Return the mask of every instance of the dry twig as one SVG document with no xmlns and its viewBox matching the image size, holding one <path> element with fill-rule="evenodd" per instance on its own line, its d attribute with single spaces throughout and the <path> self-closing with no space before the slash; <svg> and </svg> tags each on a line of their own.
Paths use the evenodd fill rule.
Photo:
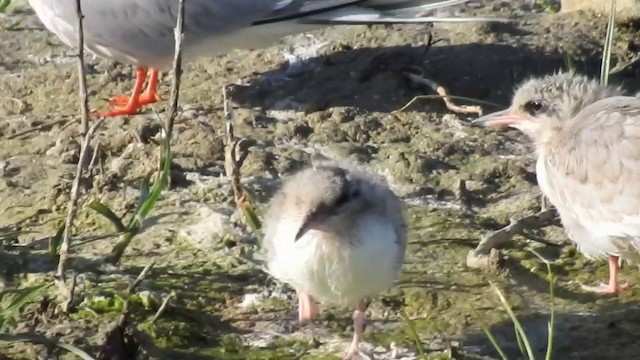
<svg viewBox="0 0 640 360">
<path fill-rule="evenodd" d="M 168 305 L 170 300 L 172 299 L 177 295 L 173 291 L 167 295 L 164 299 L 153 318 L 152 317 L 151 323 L 155 323 L 166 309 Z"/>
<path fill-rule="evenodd" d="M 222 88 L 224 116 L 226 120 L 225 135 L 225 172 L 231 184 L 234 195 L 236 206 L 242 213 L 249 224 L 255 230 L 260 227 L 259 220 L 254 215 L 252 207 L 253 202 L 250 195 L 241 184 L 241 179 L 240 170 L 244 161 L 248 155 L 248 151 L 238 155 L 238 148 L 244 139 L 236 139 L 234 133 L 233 120 L 233 114 L 229 107 L 226 92 L 226 87 Z"/>
<path fill-rule="evenodd" d="M 491 268 L 495 267 L 495 261 L 499 260 L 500 256 L 497 250 L 509 242 L 516 235 L 521 234 L 524 230 L 544 228 L 555 223 L 558 215 L 555 209 L 542 211 L 519 219 L 512 218 L 509 225 L 503 228 L 489 234 L 482 239 L 475 249 L 471 250 L 467 257 L 467 266 L 474 268 Z"/>
<path fill-rule="evenodd" d="M 174 30 L 175 42 L 175 46 L 173 64 L 173 68 L 174 76 L 172 81 L 169 113 L 165 120 L 165 129 L 167 138 L 170 140 L 172 135 L 173 126 L 178 110 L 178 103 L 181 77 L 182 75 L 182 42 L 184 38 L 184 0 L 179 0 L 179 6 L 176 26 Z"/>
<path fill-rule="evenodd" d="M 7 139 L 7 140 L 17 138 L 30 133 L 50 128 L 58 124 L 60 124 L 67 121 L 69 119 L 60 119 L 49 123 L 44 123 L 22 131 L 9 135 L 4 138 Z"/>
<path fill-rule="evenodd" d="M 86 75 L 84 59 L 84 41 L 83 20 L 84 16 L 81 7 L 81 0 L 76 0 L 77 31 L 78 63 L 78 68 L 80 99 L 81 121 L 83 134 L 87 134 L 89 130 L 88 124 L 89 116 L 88 100 L 86 80 Z"/>
<path fill-rule="evenodd" d="M 425 77 L 415 74 L 409 72 L 405 72 L 404 75 L 408 77 L 412 81 L 419 84 L 425 85 L 429 87 L 435 91 L 440 96 L 441 96 L 448 110 L 458 113 L 465 114 L 473 114 L 482 115 L 483 111 L 480 106 L 464 105 L 458 105 L 454 104 L 447 92 L 445 88 L 441 86 L 434 81 Z"/>
<path fill-rule="evenodd" d="M 73 232 L 73 223 L 77 212 L 78 202 L 80 194 L 80 183 L 89 152 L 89 145 L 94 134 L 97 129 L 104 121 L 104 119 L 100 119 L 90 127 L 83 140 L 77 166 L 75 178 L 73 180 L 65 225 L 63 240 L 60 246 L 58 267 L 56 275 L 58 279 L 60 287 L 66 293 L 67 299 L 67 303 L 64 307 L 65 312 L 73 296 L 73 294 L 66 290 L 65 279 L 65 272 L 69 254 L 69 250 L 71 239 Z"/>
<path fill-rule="evenodd" d="M 458 179 L 458 184 L 456 194 L 456 196 L 464 209 L 469 212 L 473 212 L 471 195 L 468 190 L 466 186 L 466 182 L 463 178 Z"/>
<path fill-rule="evenodd" d="M 154 265 L 154 262 L 150 262 L 141 272 L 133 283 L 127 288 L 127 297 L 123 305 L 122 310 L 118 319 L 107 333 L 105 340 L 99 352 L 98 359 L 124 359 L 131 358 L 129 352 L 130 348 L 134 345 L 127 341 L 130 337 L 129 322 L 130 299 L 142 281 L 148 274 Z"/>
</svg>

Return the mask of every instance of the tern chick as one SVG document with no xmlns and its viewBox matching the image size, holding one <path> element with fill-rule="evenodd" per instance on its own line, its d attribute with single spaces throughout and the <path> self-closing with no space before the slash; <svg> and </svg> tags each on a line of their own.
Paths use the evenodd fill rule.
<svg viewBox="0 0 640 360">
<path fill-rule="evenodd" d="M 269 272 L 276 278 L 292 286 L 297 292 L 299 304 L 299 320 L 304 323 L 320 314 L 316 302 L 341 306 L 355 306 L 353 315 L 354 331 L 353 339 L 345 354 L 344 359 L 350 359 L 359 354 L 359 345 L 363 335 L 366 309 L 370 298 L 391 287 L 398 276 L 404 259 L 407 242 L 407 229 L 402 201 L 388 188 L 385 180 L 367 172 L 352 164 L 317 156 L 312 162 L 313 167 L 301 171 L 289 178 L 270 202 L 265 219 L 265 237 L 264 242 L 267 252 Z"/>
<path fill-rule="evenodd" d="M 615 294 L 628 285 L 618 283 L 619 258 L 637 259 L 640 246 L 640 140 L 640 98 L 625 96 L 620 88 L 600 84 L 596 81 L 583 76 L 566 73 L 560 73 L 526 81 L 515 92 L 511 106 L 507 109 L 476 119 L 474 123 L 497 127 L 508 126 L 518 129 L 530 137 L 535 145 L 538 157 L 536 166 L 537 178 L 541 191 L 557 209 L 569 238 L 576 243 L 579 250 L 589 258 L 609 257 L 609 283 L 596 286 L 582 286 L 586 290 L 607 294 Z"/>
</svg>

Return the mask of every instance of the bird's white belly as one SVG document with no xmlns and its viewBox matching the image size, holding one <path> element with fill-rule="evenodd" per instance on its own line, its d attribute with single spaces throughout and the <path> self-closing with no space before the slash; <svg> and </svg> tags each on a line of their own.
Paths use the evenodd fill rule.
<svg viewBox="0 0 640 360">
<path fill-rule="evenodd" d="M 544 157 L 540 156 L 536 164 L 536 173 L 539 186 L 542 192 L 556 208 L 559 213 L 569 239 L 575 243 L 579 251 L 588 258 L 595 259 L 610 255 L 616 255 L 619 250 L 612 240 L 610 236 L 625 236 L 622 224 L 609 224 L 598 222 L 585 222 L 580 220 L 583 216 L 580 209 L 571 206 L 569 195 L 565 193 L 565 189 L 566 185 L 558 183 L 553 183 L 553 179 L 559 176 L 550 176 L 545 162 Z M 593 204 L 594 208 L 598 204 Z"/>
<path fill-rule="evenodd" d="M 307 292 L 321 302 L 339 305 L 350 305 L 365 297 L 373 296 L 393 285 L 398 273 L 399 248 L 396 242 L 396 234 L 391 224 L 376 216 L 369 216 L 358 221 L 351 229 L 351 234 L 358 234 L 359 239 L 351 239 L 351 245 L 344 239 L 327 238 L 327 234 L 312 229 L 295 243 L 293 239 L 299 225 L 298 220 L 287 223 L 281 220 L 275 240 L 275 258 L 270 264 L 269 270 L 273 276 L 299 290 Z"/>
</svg>

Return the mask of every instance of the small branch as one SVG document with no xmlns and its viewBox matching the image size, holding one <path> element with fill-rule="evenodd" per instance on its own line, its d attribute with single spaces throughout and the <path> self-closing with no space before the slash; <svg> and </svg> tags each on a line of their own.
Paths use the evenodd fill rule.
<svg viewBox="0 0 640 360">
<path fill-rule="evenodd" d="M 81 121 L 83 135 L 88 133 L 89 129 L 88 127 L 89 111 L 87 90 L 86 79 L 86 75 L 84 59 L 84 41 L 83 20 L 84 16 L 81 7 L 81 0 L 76 0 L 77 31 L 78 63 L 78 68 L 80 99 Z"/>
<path fill-rule="evenodd" d="M 19 137 L 33 132 L 50 128 L 58 124 L 64 123 L 65 122 L 69 120 L 67 119 L 60 119 L 49 123 L 45 123 L 38 125 L 26 130 L 18 132 L 14 134 L 6 136 L 5 139 L 9 140 L 10 139 L 18 138 Z"/>
<path fill-rule="evenodd" d="M 435 91 L 440 96 L 441 96 L 448 110 L 458 113 L 465 114 L 475 114 L 482 115 L 483 111 L 480 106 L 464 105 L 458 105 L 454 104 L 447 92 L 445 88 L 441 86 L 434 81 L 420 75 L 415 74 L 408 72 L 404 72 L 404 75 L 414 82 L 420 84 L 425 85 L 429 87 Z"/>
<path fill-rule="evenodd" d="M 467 257 L 467 267 L 478 268 L 495 267 L 494 261 L 499 253 L 496 249 L 500 248 L 511 241 L 514 236 L 520 234 L 525 230 L 530 229 L 540 229 L 554 224 L 558 215 L 555 209 L 543 211 L 518 219 L 511 218 L 510 224 L 501 229 L 491 233 L 483 238 L 474 250 L 470 251 Z"/>
<path fill-rule="evenodd" d="M 170 294 L 165 297 L 161 305 L 154 316 L 151 321 L 151 323 L 155 323 L 159 318 L 165 310 L 168 305 L 169 301 L 175 297 L 176 296 L 175 292 L 172 291 Z"/>
<path fill-rule="evenodd" d="M 174 30 L 175 42 L 173 68 L 174 75 L 171 88 L 170 107 L 169 113 L 165 120 L 165 127 L 166 135 L 169 140 L 171 139 L 174 122 L 177 115 L 178 103 L 181 77 L 182 75 L 182 43 L 184 36 L 184 4 L 185 0 L 179 0 L 179 6 L 176 26 Z"/>
<path fill-rule="evenodd" d="M 466 186 L 466 181 L 463 179 L 458 179 L 458 184 L 456 194 L 456 196 L 464 209 L 469 212 L 473 212 L 471 200 L 471 195 L 468 190 Z"/>
<path fill-rule="evenodd" d="M 241 212 L 246 223 L 254 230 L 258 230 L 261 226 L 260 221 L 256 214 L 252 199 L 250 195 L 241 184 L 241 177 L 240 170 L 248 154 L 247 152 L 238 156 L 237 151 L 243 140 L 239 140 L 235 138 L 233 124 L 233 114 L 228 103 L 226 91 L 226 87 L 222 87 L 224 116 L 226 120 L 225 137 L 225 172 L 231 184 L 234 195 L 234 199 L 237 209 Z"/>
<path fill-rule="evenodd" d="M 141 272 L 133 283 L 127 288 L 127 297 L 123 305 L 122 310 L 118 319 L 107 333 L 98 355 L 97 359 L 122 359 L 127 358 L 125 349 L 132 344 L 127 344 L 126 339 L 129 335 L 127 331 L 129 319 L 130 299 L 135 292 L 137 288 L 154 266 L 154 262 L 150 262 Z"/>
<path fill-rule="evenodd" d="M 65 272 L 69 254 L 68 255 L 73 228 L 73 223 L 77 213 L 77 209 L 80 192 L 80 183 L 89 152 L 89 145 L 94 134 L 97 129 L 105 120 L 100 118 L 96 123 L 93 124 L 84 137 L 80 153 L 75 177 L 72 186 L 65 225 L 64 237 L 59 252 L 59 261 L 56 275 L 58 278 L 61 289 L 66 289 L 65 280 Z M 73 298 L 73 294 L 67 294 L 68 300 Z"/>
</svg>

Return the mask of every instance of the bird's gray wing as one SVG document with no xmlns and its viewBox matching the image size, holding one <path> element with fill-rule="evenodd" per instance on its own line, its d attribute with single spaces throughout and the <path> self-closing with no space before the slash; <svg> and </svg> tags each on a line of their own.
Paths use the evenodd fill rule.
<svg viewBox="0 0 640 360">
<path fill-rule="evenodd" d="M 597 238 L 619 237 L 631 240 L 635 248 L 640 248 L 640 99 L 631 97 L 612 97 L 594 103 L 586 107 L 574 117 L 575 124 L 562 134 L 563 138 L 557 140 L 562 144 L 548 151 L 545 167 L 554 192 L 553 197 Z"/>
<path fill-rule="evenodd" d="M 82 0 L 82 10 L 84 18 L 85 44 L 100 55 L 105 55 L 100 47 L 124 54 L 128 54 L 135 58 L 150 58 L 172 54 L 174 50 L 174 30 L 176 23 L 178 8 L 178 0 Z M 186 0 L 185 5 L 185 16 L 184 27 L 185 31 L 184 48 L 195 46 L 204 39 L 236 30 L 264 17 L 295 0 Z M 58 31 L 53 30 L 69 45 L 75 45 L 75 30 L 76 17 L 74 0 L 31 0 L 32 5 L 42 19 L 42 15 L 52 18 Z M 38 12 L 38 7 L 47 10 Z"/>
</svg>

